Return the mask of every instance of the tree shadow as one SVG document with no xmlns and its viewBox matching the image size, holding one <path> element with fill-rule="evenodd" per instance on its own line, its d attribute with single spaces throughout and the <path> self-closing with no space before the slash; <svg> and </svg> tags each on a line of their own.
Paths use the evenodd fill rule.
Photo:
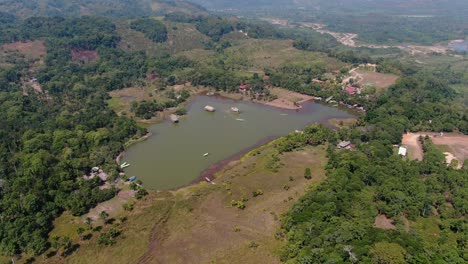
<svg viewBox="0 0 468 264">
<path fill-rule="evenodd" d="M 79 244 L 75 244 L 71 246 L 67 251 L 63 252 L 62 256 L 65 257 L 69 256 L 78 249 L 79 249 L 80 245 Z"/>
<path fill-rule="evenodd" d="M 47 259 L 48 258 L 49 258 L 53 257 L 57 255 L 57 251 L 52 251 L 46 254 Z"/>
<path fill-rule="evenodd" d="M 34 263 L 36 259 L 33 257 L 29 258 L 25 261 L 25 264 L 30 264 Z"/>
<path fill-rule="evenodd" d="M 101 231 L 103 227 L 101 226 L 97 226 L 93 228 L 93 231 L 96 232 L 100 232 Z"/>
<path fill-rule="evenodd" d="M 94 236 L 92 235 L 94 234 L 91 233 L 87 234 L 83 236 L 83 240 L 89 240 Z"/>
</svg>

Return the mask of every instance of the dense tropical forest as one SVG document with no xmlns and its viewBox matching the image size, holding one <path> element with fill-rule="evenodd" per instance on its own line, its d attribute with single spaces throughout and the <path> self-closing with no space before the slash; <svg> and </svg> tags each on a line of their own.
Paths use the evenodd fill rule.
<svg viewBox="0 0 468 264">
<path fill-rule="evenodd" d="M 240 84 L 248 84 L 251 92 L 271 99 L 269 88 L 276 87 L 314 96 L 334 98 L 347 104 L 364 106 L 367 111 L 354 126 L 337 131 L 315 126 L 304 130 L 305 134 L 290 134 L 277 144 L 281 152 L 289 152 L 306 145 L 335 144 L 340 140 L 350 140 L 358 146 L 355 151 L 328 149 L 327 180 L 311 190 L 284 216 L 281 237 L 289 242 L 281 254 L 282 261 L 293 263 L 465 263 L 468 259 L 466 255 L 467 168 L 459 170 L 445 164 L 443 155 L 428 138 L 421 138 L 420 142 L 424 148 L 424 161 L 405 161 L 393 152 L 392 144 L 400 144 L 404 131 L 458 131 L 468 135 L 468 116 L 465 105 L 457 101 L 462 94 L 452 87 L 468 87 L 468 75 L 463 69 L 442 65 L 427 67 L 399 61 L 401 51 L 393 49 L 348 48 L 340 44 L 331 36 L 301 29 L 278 28 L 266 23 L 229 16 L 209 15 L 202 7 L 180 1 L 158 1 L 162 9 L 152 10 L 150 1 L 47 1 L 4 1 L 0 4 L 0 44 L 43 42 L 47 51 L 42 59 L 29 59 L 13 51 L 2 57 L 0 72 L 0 248 L 1 255 L 15 256 L 23 254 L 40 255 L 52 246 L 49 236 L 53 221 L 66 210 L 77 217 L 83 215 L 99 203 L 111 199 L 119 191 L 115 188 L 100 190 L 103 183 L 100 179 L 86 180 L 82 177 L 97 166 L 106 171 L 112 181 L 118 181 L 120 170 L 114 160 L 127 143 L 146 134 L 147 130 L 128 115 L 117 115 L 109 105 L 109 92 L 138 85 L 145 86 L 148 79 L 156 79 L 165 95 L 165 101 L 147 100 L 132 103 L 131 111 L 137 118 L 151 119 L 159 112 L 182 105 L 191 95 L 187 90 L 177 94 L 172 90 L 165 90 L 167 86 L 189 83 L 195 87 L 209 87 L 228 92 L 236 92 Z M 371 19 L 373 24 L 392 27 L 381 35 L 373 29 L 355 27 L 363 17 L 340 17 L 332 27 L 337 30 L 355 30 L 370 42 L 384 43 L 391 39 L 401 43 L 415 39 L 423 43 L 445 40 L 465 34 L 462 23 L 437 24 L 434 31 L 428 32 L 434 22 L 394 20 L 384 25 Z M 264 77 L 259 72 L 244 74 L 252 66 L 244 60 L 230 57 L 231 48 L 238 44 L 238 39 L 290 41 L 293 48 L 335 60 L 340 67 L 334 78 L 329 73 L 333 68 L 320 60 L 303 63 L 288 62 L 277 66 L 268 65 L 263 68 Z M 213 54 L 207 59 L 197 59 L 163 50 L 151 55 L 147 50 L 129 51 L 122 43 L 122 25 L 143 35 L 157 46 L 169 42 L 172 32 L 185 25 L 203 36 L 203 51 Z M 376 72 L 397 74 L 401 78 L 385 91 L 365 91 L 362 95 L 350 97 L 344 93 L 339 82 L 332 82 L 333 78 L 342 79 L 349 68 L 362 63 L 376 63 Z M 416 221 L 436 221 L 442 236 L 434 241 L 420 233 L 405 233 L 405 222 Z M 375 229 L 372 224 L 377 215 L 385 215 L 396 222 L 396 230 Z M 26 83 L 40 83 L 40 92 Z M 441 28 L 448 28 L 450 33 L 444 34 Z"/>
</svg>

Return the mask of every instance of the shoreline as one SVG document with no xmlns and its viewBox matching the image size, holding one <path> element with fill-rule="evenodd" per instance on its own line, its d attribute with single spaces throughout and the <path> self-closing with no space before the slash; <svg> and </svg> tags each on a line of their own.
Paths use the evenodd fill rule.
<svg viewBox="0 0 468 264">
<path fill-rule="evenodd" d="M 151 132 L 149 132 L 137 139 L 128 141 L 124 145 L 125 150 L 121 152 L 120 153 L 115 159 L 115 161 L 119 167 L 121 164 L 121 160 L 125 155 L 126 153 L 126 149 L 135 144 L 142 142 L 146 140 L 153 135 Z"/>
<path fill-rule="evenodd" d="M 207 178 L 212 181 L 218 177 L 215 177 L 217 173 L 228 167 L 230 163 L 239 161 L 251 152 L 257 149 L 267 146 L 283 136 L 277 137 L 273 136 L 261 140 L 253 145 L 242 150 L 226 158 L 211 165 L 207 168 L 201 172 L 199 176 L 187 185 L 176 188 L 173 190 L 178 190 L 195 185 L 201 182 L 206 181 L 206 177 Z"/>
<path fill-rule="evenodd" d="M 246 148 L 245 149 L 211 165 L 200 173 L 198 177 L 190 183 L 186 185 L 182 186 L 178 188 L 170 189 L 173 191 L 177 191 L 188 187 L 193 186 L 201 182 L 206 181 L 206 177 L 211 181 L 217 179 L 216 174 L 228 167 L 231 163 L 240 161 L 250 153 L 255 150 L 267 147 L 275 142 L 275 141 L 288 135 L 287 134 L 280 136 L 271 136 L 267 138 L 263 139 L 251 146 Z M 320 124 L 333 130 L 339 130 L 340 128 L 330 123 L 329 121 L 337 118 L 328 118 L 317 122 L 306 125 L 306 127 L 315 124 Z"/>
</svg>

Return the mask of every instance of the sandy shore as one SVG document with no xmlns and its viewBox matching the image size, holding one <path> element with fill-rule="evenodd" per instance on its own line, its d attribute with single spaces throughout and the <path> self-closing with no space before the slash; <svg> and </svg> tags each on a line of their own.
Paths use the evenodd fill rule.
<svg viewBox="0 0 468 264">
<path fill-rule="evenodd" d="M 300 105 L 305 102 L 313 100 L 315 98 L 312 96 L 306 95 L 280 88 L 275 88 L 269 89 L 272 94 L 277 96 L 279 98 L 272 101 L 256 100 L 252 100 L 249 95 L 245 95 L 238 93 L 232 93 L 220 92 L 219 96 L 225 97 L 230 99 L 248 101 L 262 104 L 279 108 L 284 109 L 293 110 L 297 110 L 303 107 Z"/>
</svg>

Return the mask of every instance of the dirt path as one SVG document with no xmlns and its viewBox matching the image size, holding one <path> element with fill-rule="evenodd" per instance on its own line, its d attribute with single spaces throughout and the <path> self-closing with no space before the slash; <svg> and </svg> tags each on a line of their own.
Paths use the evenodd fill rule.
<svg viewBox="0 0 468 264">
<path fill-rule="evenodd" d="M 423 157 L 423 152 L 421 144 L 419 141 L 419 136 L 422 134 L 418 133 L 408 133 L 403 135 L 403 137 L 402 144 L 407 146 L 408 150 L 408 154 L 411 159 L 416 160 L 422 161 Z"/>
</svg>

